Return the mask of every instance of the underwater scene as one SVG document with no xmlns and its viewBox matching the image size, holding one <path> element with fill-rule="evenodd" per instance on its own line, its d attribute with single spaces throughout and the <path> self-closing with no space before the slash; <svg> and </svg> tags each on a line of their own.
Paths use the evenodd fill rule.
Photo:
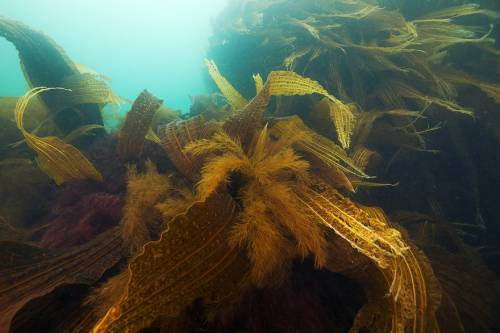
<svg viewBox="0 0 500 333">
<path fill-rule="evenodd" d="M 500 4 L 499 0 L 326 0 L 108 1 L 44 1 L 13 0 L 0 4 L 0 333 L 42 332 L 303 333 L 500 333 Z"/>
</svg>

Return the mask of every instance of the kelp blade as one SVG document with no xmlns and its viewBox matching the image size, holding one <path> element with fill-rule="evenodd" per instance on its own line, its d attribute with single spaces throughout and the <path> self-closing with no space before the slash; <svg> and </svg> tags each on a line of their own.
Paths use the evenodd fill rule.
<svg viewBox="0 0 500 333">
<path fill-rule="evenodd" d="M 243 108 L 247 104 L 247 100 L 233 87 L 229 81 L 222 76 L 218 69 L 216 65 L 213 61 L 206 59 L 205 62 L 207 66 L 209 73 L 216 84 L 233 109 L 237 110 Z"/>
<path fill-rule="evenodd" d="M 144 90 L 137 98 L 134 102 L 131 109 L 128 113 L 124 124 L 120 132 L 118 152 L 120 156 L 123 160 L 127 160 L 137 158 L 141 155 L 146 137 L 147 133 L 150 128 L 153 117 L 162 104 L 163 101 L 155 97 L 146 90 Z"/>
<path fill-rule="evenodd" d="M 63 254 L 53 255 L 47 253 L 41 249 L 23 253 L 23 256 L 28 256 L 29 264 L 18 265 L 14 264 L 4 268 L 0 265 L 0 333 L 8 332 L 11 320 L 19 309 L 32 299 L 45 295 L 61 285 L 77 283 L 90 284 L 95 283 L 105 271 L 115 264 L 125 254 L 122 240 L 116 227 L 103 233 L 88 243 L 70 250 Z"/>
<path fill-rule="evenodd" d="M 179 215 L 169 222 L 169 227 L 162 235 L 160 240 L 146 245 L 143 253 L 133 260 L 130 266 L 131 277 L 125 299 L 118 305 L 110 309 L 107 314 L 95 327 L 93 332 L 137 332 L 151 324 L 159 316 L 174 318 L 179 316 L 194 300 L 201 299 L 208 305 L 226 301 L 239 293 L 247 271 L 247 262 L 236 250 L 228 245 L 228 238 L 237 214 L 236 205 L 229 195 L 222 193 L 213 196 L 205 202 L 196 203 L 184 214 Z"/>
<path fill-rule="evenodd" d="M 80 74 L 77 66 L 66 54 L 63 49 L 50 38 L 44 34 L 35 30 L 20 22 L 4 17 L 0 16 L 0 36 L 4 37 L 15 45 L 18 51 L 21 64 L 25 77 L 30 88 L 41 86 L 52 87 L 59 87 L 63 86 L 63 81 L 72 76 Z M 75 128 L 67 128 L 68 124 L 64 121 L 64 117 L 59 117 L 57 113 L 62 108 L 59 98 L 65 96 L 58 93 L 43 95 L 42 100 L 48 107 L 60 129 L 67 133 Z M 82 123 L 78 125 L 93 124 L 97 124 L 102 125 L 102 119 L 100 111 L 101 107 L 95 102 L 75 106 L 82 118 Z"/>
<path fill-rule="evenodd" d="M 54 89 L 50 88 L 39 87 L 29 91 L 18 102 L 16 106 L 15 113 L 16 123 L 26 140 L 27 144 L 36 152 L 38 158 L 37 160 L 41 169 L 58 184 L 73 180 L 86 179 L 92 179 L 98 181 L 103 181 L 102 176 L 92 164 L 78 149 L 71 145 L 64 143 L 64 141 L 56 137 L 47 137 L 41 138 L 26 131 L 23 126 L 23 118 L 27 105 L 31 98 L 35 97 L 39 94 Z"/>
</svg>

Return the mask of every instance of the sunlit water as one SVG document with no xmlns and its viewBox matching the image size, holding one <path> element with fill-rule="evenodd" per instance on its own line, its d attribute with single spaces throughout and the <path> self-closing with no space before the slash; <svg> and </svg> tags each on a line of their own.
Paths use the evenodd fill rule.
<svg viewBox="0 0 500 333">
<path fill-rule="evenodd" d="M 205 92 L 203 59 L 205 55 L 211 30 L 211 20 L 224 6 L 227 0 L 42 0 L 0 0 L 0 15 L 16 19 L 47 34 L 63 47 L 73 61 L 87 66 L 111 78 L 113 88 L 118 95 L 132 100 L 145 88 L 165 100 L 166 105 L 173 108 L 188 111 L 190 103 L 190 96 Z M 0 96 L 21 96 L 26 90 L 26 84 L 20 69 L 17 52 L 12 44 L 0 37 Z"/>
</svg>

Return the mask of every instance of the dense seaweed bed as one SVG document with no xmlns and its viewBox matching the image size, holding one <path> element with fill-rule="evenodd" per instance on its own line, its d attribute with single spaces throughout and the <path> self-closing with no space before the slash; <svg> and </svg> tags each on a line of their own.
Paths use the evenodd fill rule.
<svg viewBox="0 0 500 333">
<path fill-rule="evenodd" d="M 216 19 L 206 62 L 208 84 L 214 93 L 194 98 L 190 113 L 179 115 L 145 90 L 130 104 L 111 91 L 106 77 L 72 61 L 52 39 L 19 22 L 0 16 L 0 34 L 15 45 L 31 90 L 23 97 L 0 97 L 0 332 L 496 332 L 500 330 L 500 242 L 499 206 L 500 118 L 499 8 L 495 1 L 472 4 L 465 1 L 415 1 L 235 0 Z M 126 116 L 117 110 L 131 104 Z M 118 126 L 109 127 L 108 114 Z"/>
</svg>

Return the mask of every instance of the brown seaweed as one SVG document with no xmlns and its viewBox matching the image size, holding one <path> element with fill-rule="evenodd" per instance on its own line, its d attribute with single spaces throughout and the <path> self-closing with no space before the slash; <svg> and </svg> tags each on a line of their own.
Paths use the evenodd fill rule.
<svg viewBox="0 0 500 333">
<path fill-rule="evenodd" d="M 30 300 L 48 293 L 60 285 L 71 283 L 91 284 L 97 281 L 105 271 L 115 264 L 124 253 L 121 240 L 118 236 L 115 228 L 103 233 L 87 244 L 77 247 L 58 255 L 49 255 L 41 259 L 37 251 L 32 252 L 36 257 L 29 264 L 2 268 L 0 272 L 0 306 L 1 312 L 0 327 L 2 332 L 8 332 L 11 320 L 18 310 Z"/>
<path fill-rule="evenodd" d="M 80 75 L 80 71 L 76 65 L 66 54 L 53 40 L 42 33 L 34 30 L 20 22 L 9 19 L 4 17 L 0 17 L 0 36 L 4 37 L 15 45 L 18 50 L 22 68 L 30 88 L 43 86 L 48 87 L 61 87 L 66 80 L 73 76 Z M 99 104 L 100 100 L 87 99 L 83 103 L 79 102 L 70 104 L 66 103 L 60 104 L 59 97 L 65 98 L 65 94 L 59 91 L 41 97 L 48 108 L 60 129 L 67 133 L 74 128 L 68 128 L 66 118 L 57 116 L 57 112 L 63 108 L 69 106 L 76 108 L 83 121 L 78 125 L 95 124 L 102 125 L 102 120 L 100 112 L 101 108 Z"/>
<path fill-rule="evenodd" d="M 27 105 L 31 99 L 41 93 L 51 90 L 51 88 L 40 87 L 31 90 L 17 102 L 15 112 L 16 122 L 17 126 L 25 138 L 27 143 L 38 155 L 37 163 L 42 170 L 58 184 L 72 180 L 87 179 L 92 179 L 98 181 L 103 181 L 102 176 L 92 164 L 80 151 L 73 146 L 65 143 L 59 138 L 52 136 L 42 138 L 30 133 L 24 129 L 23 120 L 24 115 Z"/>
<path fill-rule="evenodd" d="M 137 158 L 141 155 L 143 148 L 145 139 L 156 111 L 160 108 L 162 101 L 152 95 L 145 89 L 137 98 L 134 102 L 131 109 L 128 113 L 124 124 L 120 132 L 119 139 L 119 144 L 118 151 L 120 156 L 123 160 L 127 160 Z"/>
<path fill-rule="evenodd" d="M 237 212 L 235 202 L 226 194 L 216 194 L 203 203 L 196 203 L 185 213 L 173 219 L 159 241 L 149 243 L 142 254 L 132 261 L 130 268 L 131 277 L 127 288 L 127 292 L 120 304 L 111 308 L 106 315 L 95 327 L 93 332 L 121 332 L 125 329 L 135 333 L 149 325 L 160 315 L 170 318 L 178 317 L 194 300 L 200 298 L 208 305 L 215 305 L 220 302 L 226 301 L 239 291 L 244 280 L 246 263 L 236 249 L 230 247 L 227 242 L 233 221 Z"/>
</svg>

